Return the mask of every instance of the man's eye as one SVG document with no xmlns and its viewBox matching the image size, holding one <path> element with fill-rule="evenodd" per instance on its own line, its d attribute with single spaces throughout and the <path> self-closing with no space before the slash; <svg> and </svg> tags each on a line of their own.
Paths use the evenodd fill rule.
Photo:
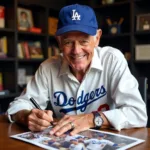
<svg viewBox="0 0 150 150">
<path fill-rule="evenodd" d="M 70 45 L 73 43 L 71 41 L 67 41 L 63 43 L 63 45 L 67 45 L 65 46 Z"/>
<path fill-rule="evenodd" d="M 87 45 L 88 43 L 88 41 L 84 40 L 79 42 L 82 44 L 80 45 Z"/>
</svg>

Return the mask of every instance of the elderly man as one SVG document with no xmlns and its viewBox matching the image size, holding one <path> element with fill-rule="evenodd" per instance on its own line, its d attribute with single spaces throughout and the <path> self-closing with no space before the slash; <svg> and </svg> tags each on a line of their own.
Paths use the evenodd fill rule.
<svg viewBox="0 0 150 150">
<path fill-rule="evenodd" d="M 146 107 L 144 101 L 143 101 L 138 89 L 138 83 L 134 76 L 131 74 L 124 56 L 119 50 L 109 46 L 105 47 L 98 47 L 102 33 L 101 29 L 98 29 L 97 21 L 93 9 L 85 5 L 74 4 L 64 7 L 60 10 L 58 27 L 56 35 L 62 53 L 58 56 L 49 59 L 43 62 L 35 74 L 34 78 L 28 83 L 26 88 L 23 93 L 12 102 L 11 102 L 7 112 L 9 120 L 28 125 L 28 128 L 33 131 L 41 131 L 48 127 L 53 121 L 53 110 L 44 110 L 49 100 L 57 117 L 61 118 L 57 125 L 52 129 L 50 133 L 59 136 L 71 129 L 70 135 L 74 135 L 79 132 L 90 128 L 94 128 L 98 129 L 103 128 L 113 128 L 117 130 L 126 129 L 137 127 L 145 127 L 147 123 Z M 40 106 L 42 110 L 34 109 L 34 106 L 29 99 L 33 97 Z"/>
</svg>

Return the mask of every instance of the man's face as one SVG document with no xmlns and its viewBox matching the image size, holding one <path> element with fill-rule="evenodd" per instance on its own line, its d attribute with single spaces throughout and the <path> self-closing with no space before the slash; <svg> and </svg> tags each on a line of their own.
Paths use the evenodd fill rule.
<svg viewBox="0 0 150 150">
<path fill-rule="evenodd" d="M 58 42 L 59 40 L 60 47 L 63 53 L 64 57 L 67 61 L 74 73 L 75 72 L 86 72 L 92 60 L 94 53 L 94 47 L 98 45 L 99 39 L 96 38 L 96 36 L 91 36 L 87 34 L 81 32 L 75 31 L 77 32 L 69 32 L 60 36 Z"/>
</svg>

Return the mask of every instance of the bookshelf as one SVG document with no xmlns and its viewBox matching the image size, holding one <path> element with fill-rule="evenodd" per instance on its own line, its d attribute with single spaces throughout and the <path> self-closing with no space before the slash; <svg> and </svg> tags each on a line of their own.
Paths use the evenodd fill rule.
<svg viewBox="0 0 150 150">
<path fill-rule="evenodd" d="M 7 90 L 10 92 L 6 94 L 0 94 L 0 113 L 6 111 L 9 103 L 17 96 L 19 95 L 25 85 L 21 85 L 21 87 L 18 83 L 19 78 L 18 75 L 18 71 L 19 69 L 23 69 L 26 71 L 26 75 L 30 77 L 30 76 L 35 75 L 34 74 L 41 62 L 48 58 L 48 48 L 51 43 L 55 42 L 54 36 L 49 34 L 48 29 L 50 25 L 49 23 L 48 25 L 48 18 L 52 16 L 53 17 L 57 17 L 58 15 L 58 11 L 59 10 L 51 8 L 53 7 L 52 1 L 44 0 L 36 0 L 38 1 L 32 0 L 28 1 L 24 0 L 1 0 L 0 2 L 0 6 L 3 6 L 5 9 L 5 26 L 0 28 L 0 38 L 1 38 L 6 35 L 7 39 L 7 56 L 6 58 L 0 57 L 0 72 L 2 73 L 3 87 L 3 91 Z M 43 58 L 30 59 L 22 58 L 18 58 L 18 51 L 17 46 L 19 42 L 25 42 L 26 40 L 27 44 L 29 42 L 34 42 L 38 41 L 40 42 L 43 55 Z M 28 30 L 19 30 L 18 27 L 18 8 L 21 8 L 26 9 L 31 11 L 34 27 L 39 28 L 43 31 L 41 33 L 33 32 L 32 32 Z"/>
</svg>

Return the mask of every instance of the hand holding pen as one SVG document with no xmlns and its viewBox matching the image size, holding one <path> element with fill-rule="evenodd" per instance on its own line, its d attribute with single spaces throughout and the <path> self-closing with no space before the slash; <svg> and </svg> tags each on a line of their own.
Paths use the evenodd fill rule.
<svg viewBox="0 0 150 150">
<path fill-rule="evenodd" d="M 32 109 L 30 114 L 28 118 L 28 126 L 31 131 L 41 131 L 51 125 L 54 125 L 53 120 L 53 112 L 49 110 L 42 110 L 41 108 L 35 100 L 31 97 L 30 100 L 35 107 L 36 108 L 38 109 Z"/>
</svg>

